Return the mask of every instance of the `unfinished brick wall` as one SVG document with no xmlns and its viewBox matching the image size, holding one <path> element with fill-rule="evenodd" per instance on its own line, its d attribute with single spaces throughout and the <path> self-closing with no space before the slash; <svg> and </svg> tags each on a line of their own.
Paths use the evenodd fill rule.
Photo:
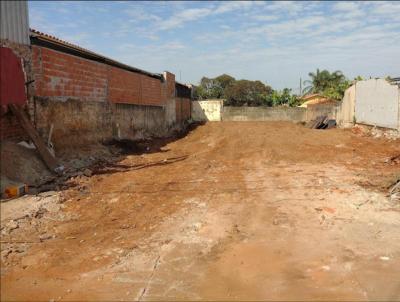
<svg viewBox="0 0 400 302">
<path fill-rule="evenodd" d="M 109 80 L 108 85 L 109 93 L 108 98 L 110 102 L 117 103 L 144 105 L 151 105 L 160 106 L 165 105 L 165 101 L 162 97 L 162 89 L 161 80 L 137 73 L 124 70 L 113 66 L 109 66 L 108 73 L 108 78 Z"/>
<path fill-rule="evenodd" d="M 69 99 L 78 99 L 82 101 L 106 101 L 107 97 L 107 66 L 103 64 L 74 56 L 43 47 L 32 46 L 33 54 L 33 67 L 35 82 L 35 95 L 42 97 L 50 97 L 58 100 L 65 101 Z"/>
<path fill-rule="evenodd" d="M 33 65 L 35 77 L 35 118 L 39 133 L 46 139 L 52 123 L 54 127 L 52 140 L 56 147 L 84 144 L 121 135 L 121 138 L 128 138 L 132 139 L 153 136 L 165 136 L 176 125 L 180 128 L 183 121 L 190 117 L 190 100 L 175 99 L 175 75 L 166 71 L 162 79 L 145 74 L 124 69 L 116 66 L 87 59 L 74 55 L 42 46 L 33 45 Z M 177 101 L 179 109 L 174 106 Z"/>
<path fill-rule="evenodd" d="M 69 99 L 77 99 L 83 101 L 94 101 L 143 105 L 150 105 L 161 106 L 165 105 L 165 100 L 162 96 L 162 92 L 163 86 L 161 80 L 153 77 L 97 62 L 44 47 L 33 45 L 33 63 L 35 78 L 35 95 L 41 97 L 48 97 L 56 100 L 65 101 Z"/>
</svg>

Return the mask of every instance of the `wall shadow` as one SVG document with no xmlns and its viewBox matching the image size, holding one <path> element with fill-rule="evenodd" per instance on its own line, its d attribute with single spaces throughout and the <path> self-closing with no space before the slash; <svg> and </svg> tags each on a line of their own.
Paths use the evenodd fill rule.
<svg viewBox="0 0 400 302">
<path fill-rule="evenodd" d="M 87 166 L 72 171 L 60 176 L 55 176 L 47 182 L 35 187 L 31 187 L 31 192 L 34 194 L 47 191 L 61 191 L 76 187 L 79 191 L 83 190 L 82 185 L 85 181 L 80 180 L 81 177 L 88 178 L 95 175 L 101 175 L 126 172 L 158 166 L 167 165 L 184 160 L 189 156 L 171 157 L 166 156 L 163 160 L 143 164 L 131 165 L 119 164 L 123 159 L 130 155 L 139 155 L 157 153 L 168 153 L 170 149 L 164 149 L 165 145 L 184 138 L 198 127 L 205 124 L 205 122 L 196 122 L 186 125 L 182 131 L 176 131 L 171 135 L 164 138 L 154 138 L 138 140 L 130 140 L 126 139 L 118 140 L 114 139 L 102 143 L 107 147 L 112 148 L 118 151 L 114 155 L 97 161 Z"/>
</svg>

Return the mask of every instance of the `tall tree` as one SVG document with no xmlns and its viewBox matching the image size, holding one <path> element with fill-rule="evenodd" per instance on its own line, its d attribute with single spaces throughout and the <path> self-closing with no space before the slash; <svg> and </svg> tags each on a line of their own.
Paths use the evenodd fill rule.
<svg viewBox="0 0 400 302">
<path fill-rule="evenodd" d="M 260 81 L 239 80 L 228 86 L 225 91 L 225 95 L 227 100 L 227 105 L 241 106 L 245 105 L 250 106 L 259 106 L 264 104 L 267 97 L 272 91 L 271 87 L 264 84 Z"/>
<path fill-rule="evenodd" d="M 349 86 L 350 82 L 346 78 L 341 71 L 335 71 L 331 73 L 327 70 L 321 70 L 317 69 L 315 73 L 311 71 L 309 74 L 310 80 L 303 81 L 306 86 L 303 91 L 303 94 L 312 93 L 319 93 L 328 97 L 339 100 L 343 97 L 345 89 Z"/>
</svg>

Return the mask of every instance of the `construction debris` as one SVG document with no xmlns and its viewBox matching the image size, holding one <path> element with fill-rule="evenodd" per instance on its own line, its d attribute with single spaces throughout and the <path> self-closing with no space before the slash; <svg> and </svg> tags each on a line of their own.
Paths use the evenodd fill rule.
<svg viewBox="0 0 400 302">
<path fill-rule="evenodd" d="M 391 188 L 389 191 L 389 194 L 392 201 L 399 201 L 400 203 L 400 178 Z"/>
<path fill-rule="evenodd" d="M 315 119 L 317 120 L 312 121 L 309 127 L 309 128 L 314 129 L 328 129 L 336 127 L 336 120 L 332 119 L 330 119 L 326 116 L 319 116 Z"/>
<path fill-rule="evenodd" d="M 49 150 L 31 123 L 25 112 L 24 112 L 22 108 L 14 104 L 9 104 L 9 107 L 13 113 L 18 119 L 20 123 L 35 145 L 41 157 L 46 165 L 52 172 L 56 172 L 58 174 L 62 174 L 64 167 L 58 163 L 57 159 L 53 155 Z"/>
</svg>

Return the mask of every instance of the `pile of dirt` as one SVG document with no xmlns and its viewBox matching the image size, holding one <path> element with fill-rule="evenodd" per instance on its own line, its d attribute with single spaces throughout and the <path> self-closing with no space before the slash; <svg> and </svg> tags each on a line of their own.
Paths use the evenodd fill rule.
<svg viewBox="0 0 400 302">
<path fill-rule="evenodd" d="M 11 180 L 21 182 L 31 186 L 36 186 L 48 180 L 52 175 L 41 159 L 36 149 L 29 149 L 12 142 L 1 142 L 1 174 Z"/>
</svg>

